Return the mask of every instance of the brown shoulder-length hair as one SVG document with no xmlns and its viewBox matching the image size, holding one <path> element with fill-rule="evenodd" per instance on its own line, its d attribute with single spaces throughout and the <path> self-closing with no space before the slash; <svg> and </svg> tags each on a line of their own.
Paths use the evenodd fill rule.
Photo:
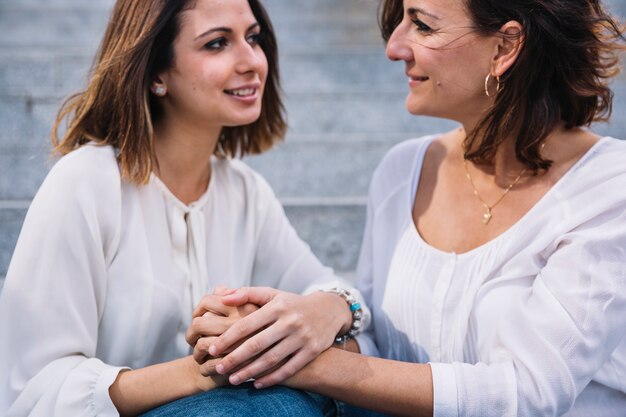
<svg viewBox="0 0 626 417">
<path fill-rule="evenodd" d="M 518 21 L 523 27 L 524 43 L 515 64 L 501 77 L 502 89 L 497 96 L 494 105 L 481 120 L 473 132 L 469 132 L 465 142 L 465 158 L 477 163 L 492 163 L 496 150 L 505 137 L 512 135 L 516 137 L 516 158 L 534 172 L 550 169 L 551 161 L 542 158 L 539 151 L 542 141 L 562 122 L 567 129 L 588 125 L 596 121 L 607 121 L 611 114 L 613 94 L 608 85 L 609 79 L 619 72 L 619 51 L 624 49 L 624 28 L 603 7 L 600 0 L 463 0 L 477 32 L 486 35 L 494 35 L 508 21 Z M 380 25 L 383 38 L 387 41 L 402 19 L 404 13 L 402 0 L 384 0 L 381 6 Z"/>
<path fill-rule="evenodd" d="M 158 73 L 171 67 L 174 61 L 173 44 L 180 30 L 181 13 L 195 6 L 194 0 L 117 0 L 105 34 L 95 59 L 87 89 L 68 98 L 61 107 L 53 128 L 52 139 L 55 153 L 66 154 L 89 142 L 114 146 L 118 151 L 118 157 L 123 177 L 138 184 L 146 183 L 153 168 L 154 159 L 153 144 L 153 124 L 161 115 L 156 101 L 149 92 L 150 83 Z M 247 0 L 261 30 L 260 45 L 267 58 L 268 74 L 262 102 L 261 114 L 258 120 L 249 125 L 223 128 L 215 153 L 220 159 L 264 152 L 285 135 L 286 125 L 280 92 L 277 43 L 272 25 L 265 10 L 258 0 Z M 59 140 L 59 128 L 64 120 L 68 120 L 66 133 Z"/>
</svg>

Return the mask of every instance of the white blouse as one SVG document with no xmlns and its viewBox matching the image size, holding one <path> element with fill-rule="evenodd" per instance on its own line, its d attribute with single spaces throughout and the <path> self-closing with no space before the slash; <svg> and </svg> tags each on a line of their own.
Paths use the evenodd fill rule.
<svg viewBox="0 0 626 417">
<path fill-rule="evenodd" d="M 155 175 L 147 185 L 139 187 L 121 179 L 113 148 L 88 145 L 67 155 L 53 167 L 31 205 L 15 250 L 0 299 L 0 416 L 119 416 L 107 393 L 122 367 L 137 368 L 182 357 L 191 352 L 183 337 L 194 307 L 202 295 L 221 284 L 234 288 L 242 286 L 268 286 L 299 293 L 336 286 L 349 286 L 320 263 L 290 225 L 279 202 L 266 182 L 241 161 L 212 159 L 212 178 L 207 191 L 196 203 L 185 205 L 176 198 Z"/>
<path fill-rule="evenodd" d="M 413 224 L 411 212 L 426 149 L 435 136 L 405 141 L 390 151 L 376 171 L 371 185 L 366 230 L 358 269 L 359 287 L 372 310 L 373 324 L 367 334 L 357 337 L 364 353 L 410 362 L 431 363 L 433 373 L 435 416 L 626 416 L 626 142 L 604 137 L 519 221 L 498 237 L 466 253 L 459 254 L 440 251 L 423 241 Z"/>
</svg>

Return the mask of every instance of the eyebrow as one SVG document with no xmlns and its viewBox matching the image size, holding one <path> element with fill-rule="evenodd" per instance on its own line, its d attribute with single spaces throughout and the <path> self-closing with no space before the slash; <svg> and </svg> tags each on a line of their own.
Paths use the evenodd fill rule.
<svg viewBox="0 0 626 417">
<path fill-rule="evenodd" d="M 437 20 L 441 20 L 440 19 L 439 17 L 420 8 L 412 7 L 407 10 L 407 14 L 412 15 L 423 14 Z"/>
<path fill-rule="evenodd" d="M 216 32 L 232 33 L 234 31 L 230 28 L 226 27 L 216 27 L 218 28 L 213 28 L 197 36 L 194 40 L 197 40 L 201 38 L 209 35 Z M 246 32 L 248 32 L 260 26 L 261 25 L 257 22 L 256 22 L 247 28 Z"/>
</svg>

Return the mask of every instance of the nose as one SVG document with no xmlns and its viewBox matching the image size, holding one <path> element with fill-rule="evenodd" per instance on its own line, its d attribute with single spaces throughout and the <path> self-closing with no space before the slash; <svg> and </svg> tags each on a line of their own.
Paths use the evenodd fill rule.
<svg viewBox="0 0 626 417">
<path fill-rule="evenodd" d="M 240 73 L 254 72 L 257 73 L 262 72 L 267 65 L 267 61 L 264 53 L 260 45 L 254 44 L 254 45 L 244 41 L 237 52 L 238 58 L 235 70 Z"/>
<path fill-rule="evenodd" d="M 406 31 L 403 27 L 403 23 L 400 23 L 395 29 L 388 40 L 386 48 L 386 55 L 389 60 L 394 61 L 411 61 L 413 58 L 413 53 L 408 44 Z"/>
</svg>

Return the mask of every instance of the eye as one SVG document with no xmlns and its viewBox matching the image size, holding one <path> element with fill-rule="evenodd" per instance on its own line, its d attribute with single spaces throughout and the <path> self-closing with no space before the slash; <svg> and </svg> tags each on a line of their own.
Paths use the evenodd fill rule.
<svg viewBox="0 0 626 417">
<path fill-rule="evenodd" d="M 259 33 L 254 33 L 250 34 L 247 38 L 248 43 L 251 45 L 258 45 L 260 42 L 262 38 L 262 33 L 258 32 Z"/>
<path fill-rule="evenodd" d="M 420 32 L 430 33 L 434 30 L 431 28 L 419 19 L 417 18 L 413 18 L 412 21 L 415 25 L 417 27 L 417 31 Z"/>
<path fill-rule="evenodd" d="M 220 50 L 227 46 L 228 42 L 225 38 L 221 37 L 216 39 L 215 39 L 205 44 L 204 47 L 205 49 L 214 51 L 216 50 Z"/>
</svg>

